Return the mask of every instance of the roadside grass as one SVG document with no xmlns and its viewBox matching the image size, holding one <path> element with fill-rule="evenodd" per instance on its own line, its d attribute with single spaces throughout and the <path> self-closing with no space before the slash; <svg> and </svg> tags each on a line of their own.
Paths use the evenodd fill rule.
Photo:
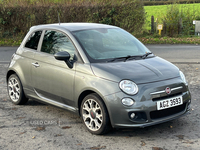
<svg viewBox="0 0 200 150">
<path fill-rule="evenodd" d="M 147 44 L 192 44 L 199 45 L 200 43 L 200 37 L 157 37 L 145 36 L 147 37 L 142 37 L 138 38 L 142 43 Z"/>
<path fill-rule="evenodd" d="M 141 37 L 141 36 L 137 38 L 144 44 L 192 44 L 199 45 L 200 43 L 200 37 L 195 36 L 195 37 L 166 37 L 167 36 L 163 37 L 159 37 L 147 36 Z M 11 37 L 9 38 L 0 38 L 0 46 L 19 46 L 21 43 L 23 39 L 22 37 Z"/>
<path fill-rule="evenodd" d="M 22 37 L 9 37 L 7 38 L 0 38 L 0 46 L 19 46 L 21 43 L 23 39 Z"/>
<path fill-rule="evenodd" d="M 171 6 L 172 5 L 158 5 L 156 6 L 144 6 L 144 7 L 146 14 L 146 22 L 144 27 L 146 30 L 150 30 L 151 28 L 151 16 L 154 16 L 154 20 L 155 22 L 157 17 L 159 19 L 158 21 L 163 18 L 164 14 L 165 15 L 167 11 Z M 195 14 L 195 11 L 199 10 L 200 6 L 200 3 L 196 3 L 192 4 L 177 4 L 179 8 L 179 10 L 183 12 L 189 10 L 193 11 Z"/>
</svg>

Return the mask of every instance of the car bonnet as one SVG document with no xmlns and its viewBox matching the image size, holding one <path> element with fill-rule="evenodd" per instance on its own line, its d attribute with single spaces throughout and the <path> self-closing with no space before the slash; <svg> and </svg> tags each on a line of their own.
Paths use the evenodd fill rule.
<svg viewBox="0 0 200 150">
<path fill-rule="evenodd" d="M 154 58 L 150 58 L 139 60 L 129 60 L 125 62 L 121 61 L 120 62 L 100 63 L 91 63 L 91 67 L 95 75 L 101 78 L 102 78 L 113 81 L 118 82 L 121 80 L 126 79 L 134 81 L 137 85 L 138 84 L 153 82 L 170 79 L 172 78 L 179 77 L 179 70 L 176 66 L 169 62 L 161 58 L 157 57 L 152 57 Z"/>
</svg>

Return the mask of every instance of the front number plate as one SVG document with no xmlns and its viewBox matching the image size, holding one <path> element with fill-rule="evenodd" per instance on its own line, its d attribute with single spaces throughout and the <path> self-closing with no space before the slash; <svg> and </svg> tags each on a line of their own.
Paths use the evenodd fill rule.
<svg viewBox="0 0 200 150">
<path fill-rule="evenodd" d="M 157 110 L 160 110 L 169 108 L 177 106 L 183 104 L 182 96 L 177 96 L 179 97 L 175 97 L 173 98 L 167 99 L 160 101 L 157 102 Z"/>
</svg>

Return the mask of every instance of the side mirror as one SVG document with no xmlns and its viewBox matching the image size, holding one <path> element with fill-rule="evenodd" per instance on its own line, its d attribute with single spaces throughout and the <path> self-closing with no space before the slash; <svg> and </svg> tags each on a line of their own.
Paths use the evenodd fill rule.
<svg viewBox="0 0 200 150">
<path fill-rule="evenodd" d="M 55 59 L 63 61 L 65 61 L 65 62 L 68 66 L 69 68 L 73 68 L 73 62 L 72 64 L 69 60 L 70 58 L 70 54 L 69 53 L 65 51 L 60 51 L 62 52 L 59 52 L 55 54 L 54 55 Z"/>
<path fill-rule="evenodd" d="M 54 57 L 58 60 L 61 60 L 66 61 L 64 60 L 69 60 L 70 56 L 70 54 L 69 53 L 65 51 L 60 51 L 62 52 L 59 52 L 55 54 L 54 53 Z"/>
</svg>

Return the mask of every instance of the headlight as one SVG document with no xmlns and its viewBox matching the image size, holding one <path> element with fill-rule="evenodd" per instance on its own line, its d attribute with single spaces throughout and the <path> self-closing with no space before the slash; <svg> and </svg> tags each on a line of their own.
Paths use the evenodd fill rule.
<svg viewBox="0 0 200 150">
<path fill-rule="evenodd" d="M 182 71 L 178 71 L 180 72 L 180 76 L 181 78 L 185 83 L 186 85 L 187 83 L 185 76 Z"/>
<path fill-rule="evenodd" d="M 134 95 L 137 94 L 138 90 L 138 86 L 132 81 L 128 80 L 122 80 L 119 84 L 120 89 L 124 92 L 130 95 Z"/>
</svg>

